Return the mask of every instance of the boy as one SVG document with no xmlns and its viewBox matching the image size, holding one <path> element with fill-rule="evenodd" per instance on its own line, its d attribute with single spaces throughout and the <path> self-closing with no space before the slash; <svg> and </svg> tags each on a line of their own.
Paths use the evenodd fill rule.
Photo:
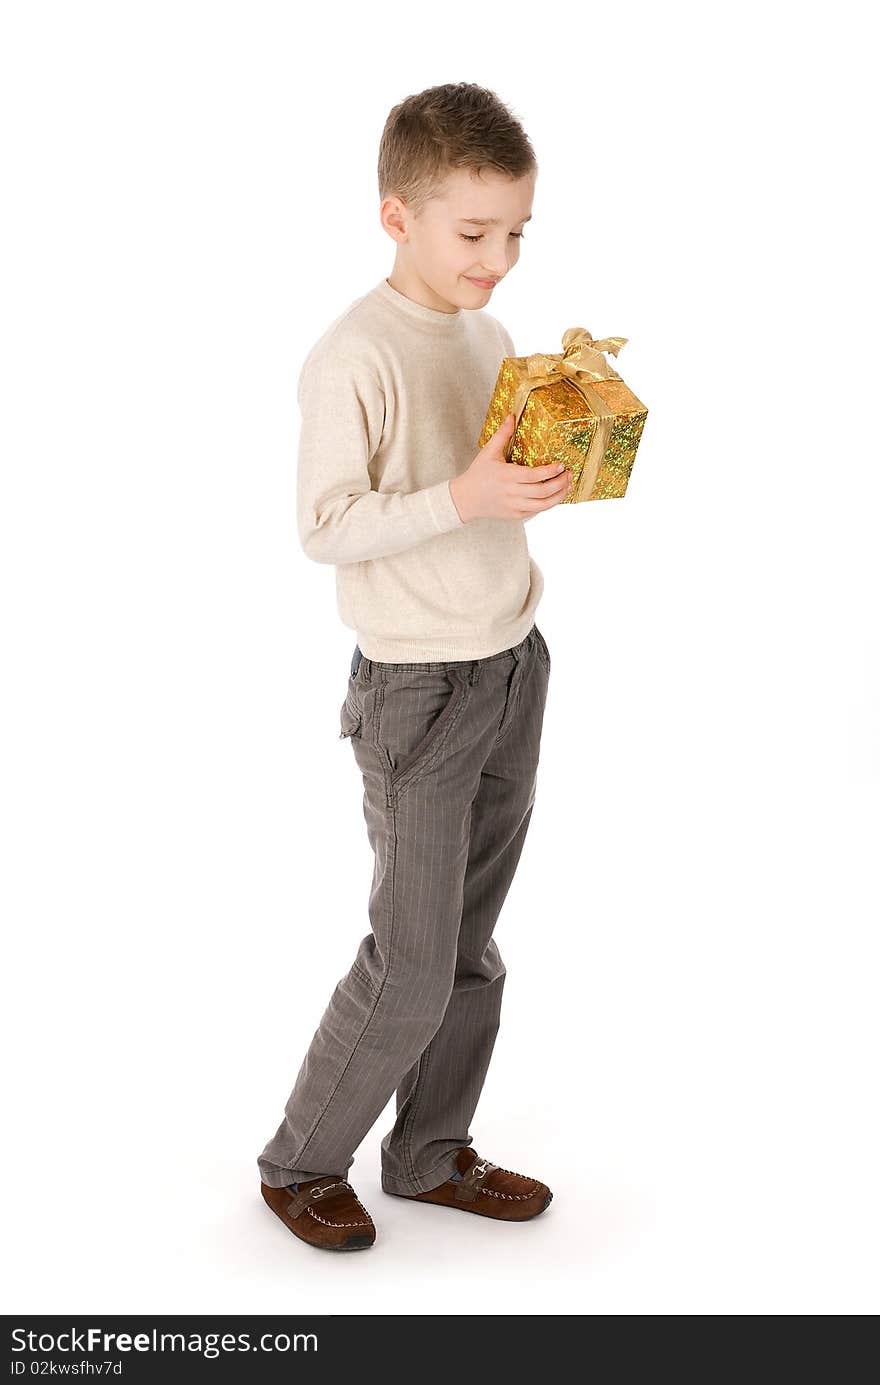
<svg viewBox="0 0 880 1385">
<path fill-rule="evenodd" d="M 528 136 L 493 92 L 458 82 L 410 96 L 390 112 L 379 149 L 381 224 L 397 245 L 393 271 L 333 322 L 306 357 L 297 390 L 302 416 L 298 471 L 298 528 L 304 549 L 315 561 L 335 564 L 339 615 L 358 635 L 339 726 L 363 775 L 365 819 L 376 860 L 369 906 L 371 930 L 333 994 L 305 1057 L 278 1130 L 258 1158 L 263 1199 L 295 1235 L 314 1246 L 340 1251 L 374 1244 L 375 1224 L 346 1178 L 355 1151 L 396 1090 L 396 1121 L 381 1143 L 384 1192 L 508 1221 L 525 1221 L 543 1212 L 553 1196 L 546 1184 L 479 1158 L 469 1131 L 498 1030 L 505 968 L 492 933 L 517 866 L 532 812 L 551 657 L 533 619 L 544 587 L 542 573 L 529 554 L 523 522 L 563 500 L 570 484 L 563 468 L 513 466 L 503 459 L 514 415 L 472 456 L 502 357 L 516 354 L 509 333 L 483 306 L 519 257 L 520 237 L 530 216 L 537 166 Z"/>
</svg>

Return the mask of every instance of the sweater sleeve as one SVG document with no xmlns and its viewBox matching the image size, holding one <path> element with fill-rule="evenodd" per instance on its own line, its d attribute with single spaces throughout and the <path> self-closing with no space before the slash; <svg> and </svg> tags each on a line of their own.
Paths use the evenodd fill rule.
<svg viewBox="0 0 880 1385">
<path fill-rule="evenodd" d="M 384 393 L 371 365 L 333 350 L 324 349 L 307 357 L 299 376 L 297 396 L 301 414 L 297 477 L 297 521 L 300 541 L 307 556 L 320 563 L 343 564 L 378 558 L 405 550 L 441 533 L 464 527 L 446 481 L 412 492 L 380 492 L 372 488 L 369 464 L 379 448 L 385 416 Z"/>
</svg>

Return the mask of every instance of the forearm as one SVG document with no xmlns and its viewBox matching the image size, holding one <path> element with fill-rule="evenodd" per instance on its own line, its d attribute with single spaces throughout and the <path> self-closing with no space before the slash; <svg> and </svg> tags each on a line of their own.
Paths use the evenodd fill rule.
<svg viewBox="0 0 880 1385">
<path fill-rule="evenodd" d="M 299 510 L 299 535 L 304 551 L 314 561 L 332 564 L 343 564 L 379 558 L 403 551 L 440 534 L 463 527 L 463 521 L 456 508 L 448 480 L 411 493 L 370 491 L 354 495 L 349 494 L 314 502 L 301 495 Z"/>
</svg>

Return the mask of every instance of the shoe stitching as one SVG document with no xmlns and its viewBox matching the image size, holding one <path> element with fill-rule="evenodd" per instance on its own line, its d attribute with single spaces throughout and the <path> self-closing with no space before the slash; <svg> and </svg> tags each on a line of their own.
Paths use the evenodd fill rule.
<svg viewBox="0 0 880 1385">
<path fill-rule="evenodd" d="M 525 1200 L 535 1195 L 538 1190 L 539 1182 L 525 1175 L 497 1166 L 492 1171 L 490 1178 L 497 1172 L 506 1173 L 533 1183 L 532 1189 L 528 1192 L 521 1194 L 509 1194 L 482 1186 L 478 1187 L 478 1192 L 484 1194 L 507 1200 Z"/>
<path fill-rule="evenodd" d="M 316 1220 L 320 1222 L 324 1225 L 333 1228 L 344 1228 L 358 1226 L 372 1226 L 372 1221 L 361 1221 L 345 1222 L 341 1223 L 329 1221 L 318 1215 L 312 1207 L 307 1207 L 305 1210 Z"/>
<path fill-rule="evenodd" d="M 357 1196 L 353 1194 L 355 1200 L 360 1208 L 364 1213 L 370 1223 L 373 1222 L 368 1211 Z"/>
<path fill-rule="evenodd" d="M 525 1178 L 528 1181 L 538 1181 L 532 1179 L 531 1176 L 526 1175 L 496 1166 L 496 1170 L 502 1172 L 510 1174 L 515 1177 Z"/>
<path fill-rule="evenodd" d="M 479 1190 L 482 1194 L 508 1200 L 522 1200 L 527 1199 L 533 1196 L 537 1190 L 537 1184 L 530 1192 L 521 1194 L 510 1194 L 486 1188 L 482 1188 Z"/>
<path fill-rule="evenodd" d="M 341 1223 L 329 1221 L 319 1216 L 315 1211 L 313 1205 L 307 1205 L 303 1210 L 313 1216 L 316 1220 L 329 1227 L 373 1226 L 373 1223 L 369 1213 L 355 1193 L 350 1183 L 346 1179 L 339 1180 L 351 1193 L 354 1200 L 368 1220 Z"/>
</svg>

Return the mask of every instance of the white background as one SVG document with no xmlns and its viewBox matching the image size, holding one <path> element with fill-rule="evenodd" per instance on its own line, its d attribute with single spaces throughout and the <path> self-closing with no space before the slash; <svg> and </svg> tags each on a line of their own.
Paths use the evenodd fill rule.
<svg viewBox="0 0 880 1385">
<path fill-rule="evenodd" d="M 663 1314 L 864 1314 L 878 1309 L 877 883 L 880 675 L 877 638 L 877 314 L 873 65 L 863 5 L 600 5 L 543 13 L 532 5 L 338 8 L 153 2 L 5 5 L 0 36 L 3 214 L 2 754 L 7 1086 L 3 1173 L 6 1311 Z M 520 1227 L 398 1201 L 380 1192 L 378 1151 L 391 1106 L 359 1149 L 349 1177 L 379 1225 L 377 1246 L 365 1255 L 324 1256 L 289 1235 L 259 1199 L 256 1157 L 273 1131 L 324 1005 L 366 930 L 371 867 L 356 766 L 337 725 L 355 638 L 337 617 L 332 570 L 305 559 L 295 533 L 296 377 L 304 353 L 329 322 L 391 269 L 394 247 L 379 225 L 375 159 L 386 113 L 411 91 L 462 79 L 493 88 L 528 129 L 541 166 L 519 265 L 489 302 L 522 352 L 559 350 L 567 326 L 630 338 L 616 364 L 651 410 L 626 499 L 552 510 L 527 527 L 547 584 L 539 618 L 553 657 L 537 800 L 526 850 L 496 933 L 508 970 L 501 1034 L 471 1134 L 480 1154 L 552 1185 L 548 1214 Z"/>
</svg>

